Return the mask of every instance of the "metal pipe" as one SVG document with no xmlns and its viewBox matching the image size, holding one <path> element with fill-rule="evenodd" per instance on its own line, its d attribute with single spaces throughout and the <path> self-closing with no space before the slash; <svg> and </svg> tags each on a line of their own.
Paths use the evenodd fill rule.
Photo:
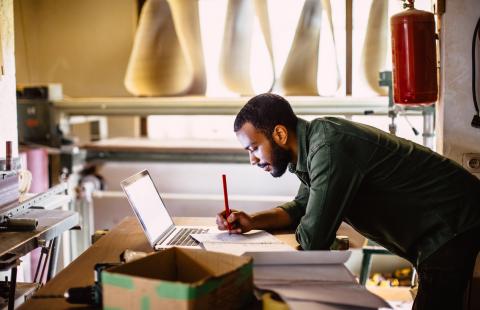
<svg viewBox="0 0 480 310">
<path fill-rule="evenodd" d="M 17 273 L 17 268 L 15 265 L 11 270 L 11 276 L 9 292 L 8 305 L 8 310 L 14 310 L 15 304 L 15 293 L 16 289 Z"/>
<path fill-rule="evenodd" d="M 58 258 L 58 249 L 57 245 L 58 241 L 58 237 L 55 237 L 51 242 L 50 247 L 50 251 L 49 264 L 47 274 L 47 282 L 55 275 Z"/>
<path fill-rule="evenodd" d="M 423 117 L 423 145 L 430 148 L 430 149 L 434 149 L 435 127 L 435 116 L 434 109 L 430 107 L 423 109 L 422 113 Z"/>
</svg>

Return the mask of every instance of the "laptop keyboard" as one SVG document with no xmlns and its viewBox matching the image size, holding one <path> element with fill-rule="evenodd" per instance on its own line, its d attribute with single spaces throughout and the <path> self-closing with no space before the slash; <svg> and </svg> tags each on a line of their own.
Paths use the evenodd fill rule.
<svg viewBox="0 0 480 310">
<path fill-rule="evenodd" d="M 168 245 L 189 246 L 194 246 L 199 244 L 199 242 L 194 239 L 190 237 L 190 234 L 199 234 L 208 232 L 208 229 L 190 228 L 181 228 L 173 238 L 169 241 Z"/>
</svg>

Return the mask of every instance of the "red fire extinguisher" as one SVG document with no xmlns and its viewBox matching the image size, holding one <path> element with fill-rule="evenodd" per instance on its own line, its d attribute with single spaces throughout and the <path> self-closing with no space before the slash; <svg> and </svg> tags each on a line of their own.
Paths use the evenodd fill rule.
<svg viewBox="0 0 480 310">
<path fill-rule="evenodd" d="M 392 50 L 393 62 L 393 80 L 394 102 L 398 104 L 417 105 L 427 105 L 435 102 L 438 96 L 436 62 L 435 23 L 433 13 L 415 9 L 414 6 L 414 0 L 409 0 L 405 4 L 406 10 L 391 17 Z"/>
</svg>

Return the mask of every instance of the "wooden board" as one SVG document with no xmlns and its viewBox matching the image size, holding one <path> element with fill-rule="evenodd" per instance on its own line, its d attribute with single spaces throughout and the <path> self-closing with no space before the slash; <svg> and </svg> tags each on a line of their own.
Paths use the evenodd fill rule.
<svg viewBox="0 0 480 310">
<path fill-rule="evenodd" d="M 170 140 L 159 140 L 144 138 L 113 138 L 111 139 L 106 139 L 84 145 L 83 148 L 89 151 L 130 152 L 138 153 L 149 152 L 176 153 L 235 153 L 244 155 L 247 159 L 247 153 L 243 150 L 238 142 L 229 140 L 200 140 L 196 139 Z"/>
<path fill-rule="evenodd" d="M 9 253 L 21 254 L 23 255 L 38 247 L 38 240 L 50 240 L 60 235 L 64 232 L 77 225 L 78 225 L 79 219 L 78 214 L 72 211 L 56 210 L 46 210 L 34 209 L 22 215 L 22 218 L 37 218 L 39 223 L 36 231 L 24 232 L 0 232 L 0 256 Z"/>
<path fill-rule="evenodd" d="M 95 264 L 101 262 L 118 262 L 120 254 L 126 249 L 137 251 L 151 252 L 152 250 L 136 218 L 132 217 L 127 217 L 107 234 L 89 248 L 67 267 L 56 275 L 56 276 L 37 292 L 36 296 L 55 295 L 63 295 L 68 288 L 85 286 L 93 284 L 94 278 L 94 274 L 93 269 Z M 59 309 L 76 308 L 89 309 L 82 305 L 73 305 L 66 303 L 61 297 L 56 299 L 31 299 L 24 304 L 20 309 Z M 215 225 L 215 218 L 208 217 L 200 218 L 185 217 L 183 218 L 175 218 L 174 222 L 178 225 L 208 226 Z M 278 239 L 295 248 L 299 247 L 294 235 L 291 231 L 274 231 L 273 233 Z M 351 237 L 352 228 L 343 223 L 339 231 L 340 234 L 349 235 L 351 240 L 357 240 Z"/>
<path fill-rule="evenodd" d="M 151 252 L 152 250 L 140 226 L 135 217 L 127 217 L 107 234 L 94 244 L 82 254 L 73 262 L 59 273 L 49 282 L 37 292 L 36 296 L 49 295 L 62 295 L 68 288 L 91 285 L 94 280 L 94 274 L 93 269 L 95 264 L 99 262 L 118 262 L 120 254 L 126 249 L 140 251 Z M 85 305 L 70 305 L 60 298 L 55 299 L 31 299 L 24 304 L 20 309 L 64 309 L 74 307 L 80 307 L 85 309 Z M 176 218 L 174 220 L 177 225 L 192 225 L 196 226 L 211 225 L 215 225 L 215 218 Z M 283 241 L 293 246 L 297 246 L 294 236 L 290 233 L 286 232 L 279 232 L 276 236 Z"/>
</svg>

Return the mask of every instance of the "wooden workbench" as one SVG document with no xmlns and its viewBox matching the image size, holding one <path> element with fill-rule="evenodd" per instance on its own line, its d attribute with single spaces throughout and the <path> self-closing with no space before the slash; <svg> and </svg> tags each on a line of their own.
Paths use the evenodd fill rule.
<svg viewBox="0 0 480 310">
<path fill-rule="evenodd" d="M 68 288 L 86 286 L 93 284 L 94 280 L 94 265 L 98 263 L 107 262 L 118 262 L 120 254 L 126 249 L 137 251 L 151 252 L 152 250 L 145 235 L 136 218 L 132 217 L 127 217 L 107 234 L 101 238 L 83 253 L 74 261 L 58 274 L 35 294 L 38 296 L 55 295 L 63 295 Z M 64 299 L 57 298 L 55 299 L 31 299 L 24 304 L 20 309 L 56 309 L 81 308 L 85 309 L 85 305 L 72 305 L 65 302 Z M 174 222 L 178 225 L 209 226 L 215 226 L 215 218 L 211 217 L 190 217 L 184 217 L 182 218 L 175 218 Z M 351 246 L 355 247 L 358 242 L 359 245 L 362 241 L 357 240 L 359 235 L 355 232 L 347 224 L 343 224 L 336 234 L 343 235 L 348 235 L 351 241 Z M 279 231 L 277 232 L 272 232 L 276 237 L 294 248 L 299 247 L 292 232 Z"/>
<path fill-rule="evenodd" d="M 94 281 L 94 264 L 102 262 L 118 262 L 120 254 L 126 249 L 149 252 L 152 251 L 147 239 L 136 218 L 132 217 L 127 217 L 107 234 L 95 243 L 39 290 L 36 294 L 41 296 L 50 295 L 63 295 L 67 288 L 91 285 Z M 73 305 L 66 303 L 62 298 L 52 298 L 50 299 L 31 299 L 19 308 L 22 309 L 64 309 L 78 307 L 85 309 L 85 305 Z M 175 224 L 180 225 L 211 226 L 215 225 L 215 218 L 175 218 Z M 294 247 L 298 246 L 293 235 L 293 234 L 284 233 L 274 234 L 284 242 Z"/>
<path fill-rule="evenodd" d="M 38 285 L 34 283 L 16 283 L 16 271 L 18 259 L 38 247 L 47 245 L 47 241 L 52 241 L 49 246 L 51 249 L 49 257 L 50 262 L 47 271 L 47 279 L 55 273 L 56 260 L 58 251 L 57 238 L 64 232 L 78 225 L 79 221 L 79 217 L 76 212 L 56 209 L 52 210 L 38 209 L 31 209 L 19 216 L 22 218 L 34 218 L 38 220 L 38 225 L 36 229 L 32 231 L 4 231 L 0 232 L 0 268 L 4 270 L 11 269 L 11 276 L 10 280 L 15 284 L 14 288 L 15 296 L 15 304 L 21 303 L 24 299 L 24 295 L 29 295 Z M 2 297 L 0 303 L 0 307 L 6 306 L 6 300 Z"/>
<path fill-rule="evenodd" d="M 43 240 L 47 241 L 59 236 L 64 232 L 67 231 L 78 224 L 79 220 L 78 214 L 72 211 L 58 210 L 53 210 L 33 209 L 21 215 L 22 218 L 36 218 L 38 221 L 38 225 L 37 229 L 33 231 L 17 232 L 0 232 L 0 257 L 8 253 L 12 253 L 21 256 L 26 254 L 39 246 L 39 241 Z"/>
</svg>

